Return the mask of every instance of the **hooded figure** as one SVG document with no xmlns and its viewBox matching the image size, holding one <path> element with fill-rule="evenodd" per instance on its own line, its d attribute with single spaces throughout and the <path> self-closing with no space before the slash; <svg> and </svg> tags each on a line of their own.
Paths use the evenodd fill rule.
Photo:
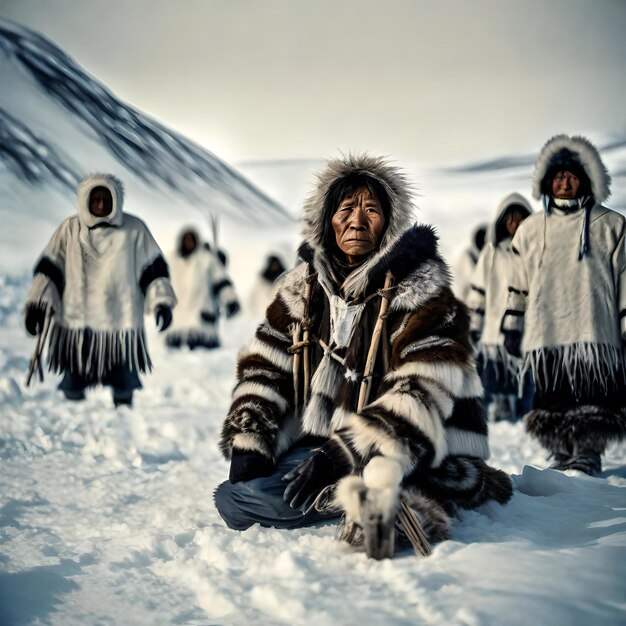
<svg viewBox="0 0 626 626">
<path fill-rule="evenodd" d="M 517 419 L 517 377 L 515 373 L 516 368 L 505 348 L 501 325 L 506 309 L 509 279 L 510 249 L 513 236 L 520 223 L 532 213 L 532 208 L 528 200 L 520 193 L 512 193 L 505 197 L 499 204 L 494 222 L 488 227 L 485 245 L 481 253 L 472 277 L 467 303 L 471 311 L 470 333 L 479 350 L 483 364 L 483 381 L 490 399 L 488 410 L 490 421 L 498 421 L 502 419 L 513 420 Z"/>
<path fill-rule="evenodd" d="M 626 398 L 624 348 L 626 336 L 626 218 L 601 204 L 609 197 L 610 178 L 595 147 L 586 138 L 558 135 L 549 140 L 543 148 L 536 163 L 533 185 L 533 197 L 543 199 L 544 213 L 531 215 L 519 228 L 513 241 L 514 265 L 503 329 L 507 334 L 507 347 L 517 352 L 522 331 L 524 368 L 531 371 L 536 387 L 534 409 L 525 416 L 526 429 L 555 456 L 554 469 L 575 469 L 592 474 L 601 472 L 601 455 L 609 443 L 621 440 L 626 432 Z"/>
<path fill-rule="evenodd" d="M 267 307 L 275 297 L 278 287 L 278 278 L 287 270 L 279 256 L 272 254 L 267 257 L 264 266 L 259 275 L 250 293 L 248 301 L 248 312 L 259 317 L 264 315 Z"/>
<path fill-rule="evenodd" d="M 281 278 L 277 294 L 250 344 L 239 354 L 232 406 L 222 428 L 221 449 L 230 463 L 230 481 L 222 484 L 214 495 L 219 512 L 231 528 L 242 530 L 257 522 L 268 526 L 299 527 L 329 515 L 345 514 L 342 537 L 354 545 L 364 541 L 369 556 L 390 556 L 394 546 L 387 533 L 398 519 L 403 536 L 415 539 L 414 520 L 430 541 L 448 537 L 448 515 L 455 506 L 473 507 L 493 498 L 505 503 L 511 492 L 509 477 L 485 465 L 489 452 L 481 383 L 472 362 L 468 310 L 452 295 L 448 268 L 437 252 L 437 239 L 431 227 L 412 225 L 413 204 L 405 175 L 381 158 L 354 156 L 329 161 L 305 207 L 301 263 Z M 367 519 L 378 519 L 376 529 L 368 525 Z"/>
<path fill-rule="evenodd" d="M 219 346 L 218 323 L 221 307 L 225 310 L 226 316 L 230 317 L 239 311 L 239 303 L 232 283 L 221 260 L 213 251 L 207 243 L 202 243 L 195 228 L 187 227 L 179 235 L 177 249 L 169 257 L 172 282 L 178 298 L 178 303 L 172 325 L 167 333 L 166 340 L 168 346 L 177 348 L 186 345 L 191 349 L 201 347 L 211 349 Z"/>
<path fill-rule="evenodd" d="M 487 224 L 480 224 L 473 230 L 470 245 L 460 256 L 453 267 L 453 291 L 457 298 L 463 302 L 467 302 L 470 290 L 471 279 L 480 255 L 485 243 L 487 228 Z"/>
<path fill-rule="evenodd" d="M 122 183 L 112 175 L 96 174 L 83 178 L 78 187 L 78 214 L 63 221 L 44 250 L 34 270 L 34 280 L 26 301 L 26 328 L 33 335 L 41 333 L 47 317 L 51 319 L 49 337 L 49 370 L 65 374 L 60 386 L 68 399 L 82 399 L 86 388 L 99 384 L 112 386 L 115 404 L 131 404 L 133 390 L 142 387 L 137 374 L 152 369 L 144 334 L 144 315 L 149 312 L 155 314 L 160 329 L 164 330 L 171 321 L 171 310 L 177 302 L 169 280 L 168 268 L 159 248 L 145 224 L 135 216 L 123 212 L 124 193 Z"/>
</svg>

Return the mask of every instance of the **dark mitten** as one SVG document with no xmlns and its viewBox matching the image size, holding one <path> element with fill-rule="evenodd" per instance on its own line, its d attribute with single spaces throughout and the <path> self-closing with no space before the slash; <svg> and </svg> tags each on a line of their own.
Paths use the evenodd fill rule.
<svg viewBox="0 0 626 626">
<path fill-rule="evenodd" d="M 159 329 L 159 332 L 163 332 L 171 325 L 172 319 L 172 313 L 171 309 L 167 306 L 163 305 L 159 305 L 155 312 L 155 316 L 156 324 Z"/>
<path fill-rule="evenodd" d="M 235 315 L 240 311 L 240 306 L 238 302 L 234 301 L 235 302 L 231 302 L 226 305 L 226 314 L 227 318 L 233 317 Z"/>
<path fill-rule="evenodd" d="M 231 457 L 231 461 L 229 475 L 229 479 L 231 483 L 246 481 L 261 477 L 270 475 L 274 468 L 274 463 L 268 458 L 260 453 L 248 450 L 244 451 L 233 449 Z"/>
<path fill-rule="evenodd" d="M 26 309 L 25 326 L 28 333 L 33 336 L 39 335 L 43 330 L 46 313 L 46 308 L 35 304 L 29 304 Z"/>
<path fill-rule="evenodd" d="M 522 353 L 521 354 L 522 333 L 519 331 L 507 330 L 509 331 L 503 331 L 504 335 L 504 343 L 506 351 L 511 355 L 517 357 L 521 357 Z"/>
<path fill-rule="evenodd" d="M 312 454 L 284 476 L 282 480 L 288 483 L 283 494 L 283 498 L 293 509 L 307 508 L 324 488 L 336 482 L 351 471 L 352 463 L 342 447 L 337 441 L 330 439 L 320 448 L 314 450 Z"/>
</svg>

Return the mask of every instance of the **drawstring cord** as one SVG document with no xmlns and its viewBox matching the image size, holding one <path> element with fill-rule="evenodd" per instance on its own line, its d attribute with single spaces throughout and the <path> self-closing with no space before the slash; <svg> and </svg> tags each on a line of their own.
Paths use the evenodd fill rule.
<svg viewBox="0 0 626 626">
<path fill-rule="evenodd" d="M 581 243 L 578 258 L 579 263 L 590 252 L 590 215 L 592 207 L 591 196 L 586 196 L 578 199 L 578 207 L 584 209 L 581 233 Z M 551 197 L 548 195 L 543 195 L 542 198 L 544 211 L 543 212 L 543 227 L 542 246 L 538 266 L 541 267 L 546 246 L 547 217 L 550 212 L 550 203 Z"/>
<path fill-rule="evenodd" d="M 591 206 L 588 201 L 589 197 L 579 199 L 579 206 L 584 208 L 583 226 L 581 236 L 581 246 L 578 258 L 580 262 L 590 250 L 589 234 L 590 226 L 590 218 Z"/>
</svg>

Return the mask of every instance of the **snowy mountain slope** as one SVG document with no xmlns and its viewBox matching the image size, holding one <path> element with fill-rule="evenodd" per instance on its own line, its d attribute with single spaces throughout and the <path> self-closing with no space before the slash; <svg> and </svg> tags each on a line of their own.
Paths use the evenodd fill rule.
<svg viewBox="0 0 626 626">
<path fill-rule="evenodd" d="M 243 533 L 227 530 L 212 505 L 212 491 L 227 476 L 228 466 L 218 453 L 217 441 L 234 379 L 234 361 L 239 344 L 250 336 L 257 320 L 243 318 L 224 323 L 225 347 L 213 353 L 168 352 L 155 332 L 148 334 L 155 367 L 133 409 L 113 410 L 109 390 L 93 390 L 84 403 L 67 404 L 56 390 L 54 377 L 30 389 L 23 388 L 24 374 L 33 341 L 20 329 L 19 306 L 7 306 L 0 330 L 0 623 L 16 626 L 34 623 L 69 626 L 89 624 L 141 625 L 152 624 L 318 624 L 482 626 L 511 625 L 618 626 L 626 616 L 623 590 L 626 538 L 626 451 L 623 446 L 610 449 L 601 479 L 550 471 L 541 449 L 526 437 L 520 424 L 497 424 L 491 428 L 492 463 L 513 474 L 516 492 L 509 506 L 487 505 L 454 521 L 452 539 L 437 546 L 431 558 L 419 559 L 408 552 L 391 561 L 372 562 L 336 543 L 334 524 L 291 532 L 254 527 Z M 10 283 L 15 300 L 26 287 L 18 282 Z"/>
<path fill-rule="evenodd" d="M 255 239 L 258 229 L 294 229 L 293 219 L 283 208 L 236 170 L 208 151 L 123 102 L 50 41 L 26 28 L 0 19 L 0 219 L 5 227 L 0 230 L 0 267 L 19 272 L 29 267 L 61 219 L 75 212 L 75 184 L 86 172 L 111 171 L 124 181 L 127 191 L 126 210 L 140 215 L 155 232 L 163 247 L 171 247 L 173 235 L 183 223 L 194 222 L 207 230 L 209 213 L 220 215 L 225 229 L 243 230 L 242 240 Z"/>
</svg>

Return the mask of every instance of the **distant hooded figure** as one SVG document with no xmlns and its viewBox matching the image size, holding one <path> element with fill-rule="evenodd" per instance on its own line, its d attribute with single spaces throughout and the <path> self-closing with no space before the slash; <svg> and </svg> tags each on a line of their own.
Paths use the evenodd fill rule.
<svg viewBox="0 0 626 626">
<path fill-rule="evenodd" d="M 536 163 L 533 184 L 533 195 L 544 202 L 544 214 L 534 214 L 521 224 L 513 240 L 514 268 L 503 326 L 508 349 L 516 354 L 523 350 L 524 367 L 532 372 L 536 388 L 534 407 L 525 417 L 526 428 L 554 457 L 553 468 L 561 470 L 574 469 L 593 474 L 601 472 L 601 456 L 608 444 L 622 440 L 626 432 L 626 364 L 624 359 L 626 334 L 626 218 L 602 204 L 610 195 L 610 178 L 596 148 L 584 137 L 557 135 L 545 144 Z"/>
<path fill-rule="evenodd" d="M 157 244 L 145 224 L 138 218 L 123 211 L 124 192 L 121 182 L 111 174 L 94 174 L 83 179 L 78 186 L 78 214 L 63 221 L 44 250 L 34 270 L 34 280 L 26 302 L 26 328 L 32 336 L 41 333 L 49 316 L 51 321 L 49 336 L 49 369 L 64 375 L 60 388 L 70 400 L 84 399 L 86 389 L 99 384 L 112 386 L 114 404 L 132 404 L 133 389 L 142 387 L 137 374 L 152 369 L 144 334 L 144 313 L 152 312 L 161 331 L 165 330 L 171 321 L 176 299 L 169 280 L 168 267 Z"/>
<path fill-rule="evenodd" d="M 517 417 L 518 382 L 514 364 L 504 345 L 504 336 L 501 329 L 507 303 L 511 257 L 510 249 L 513 237 L 519 226 L 532 212 L 532 208 L 528 200 L 520 193 L 513 193 L 506 196 L 498 206 L 495 220 L 489 225 L 484 246 L 471 279 L 470 290 L 467 303 L 471 311 L 470 332 L 483 360 L 483 381 L 490 398 L 488 413 L 490 421 L 508 420 L 513 422 Z"/>
<path fill-rule="evenodd" d="M 448 269 L 437 250 L 437 240 L 431 227 L 412 225 L 413 206 L 409 186 L 402 172 L 381 158 L 366 155 L 328 161 L 316 188 L 305 205 L 301 262 L 280 279 L 278 291 L 251 343 L 240 352 L 231 408 L 223 426 L 220 447 L 230 463 L 230 479 L 217 489 L 214 502 L 229 527 L 241 530 L 253 524 L 292 528 L 346 513 L 340 537 L 354 546 L 362 546 L 374 559 L 393 555 L 393 527 L 418 550 L 419 536 L 433 542 L 449 536 L 449 515 L 457 506 L 471 508 L 489 500 L 507 501 L 512 491 L 509 477 L 484 463 L 489 453 L 481 383 L 472 361 L 467 308 L 452 295 Z"/>
<path fill-rule="evenodd" d="M 202 242 L 196 229 L 186 226 L 178 237 L 176 250 L 169 256 L 169 260 L 172 282 L 178 298 L 178 304 L 171 327 L 167 330 L 166 341 L 168 346 L 177 348 L 187 345 L 190 349 L 201 348 L 213 349 L 220 345 L 218 333 L 218 322 L 222 309 L 228 318 L 239 311 L 239 304 L 232 282 L 227 273 L 224 265 L 208 244 Z"/>
<path fill-rule="evenodd" d="M 263 316 L 267 307 L 273 300 L 278 289 L 278 278 L 287 270 L 282 261 L 278 256 L 271 254 L 266 259 L 265 263 L 252 288 L 248 301 L 248 313 L 255 315 L 259 317 Z"/>
<path fill-rule="evenodd" d="M 467 302 L 469 296 L 471 279 L 481 252 L 484 246 L 487 229 L 487 224 L 481 224 L 472 231 L 471 242 L 467 249 L 463 251 L 457 260 L 453 268 L 453 291 L 457 298 L 463 302 Z"/>
</svg>

